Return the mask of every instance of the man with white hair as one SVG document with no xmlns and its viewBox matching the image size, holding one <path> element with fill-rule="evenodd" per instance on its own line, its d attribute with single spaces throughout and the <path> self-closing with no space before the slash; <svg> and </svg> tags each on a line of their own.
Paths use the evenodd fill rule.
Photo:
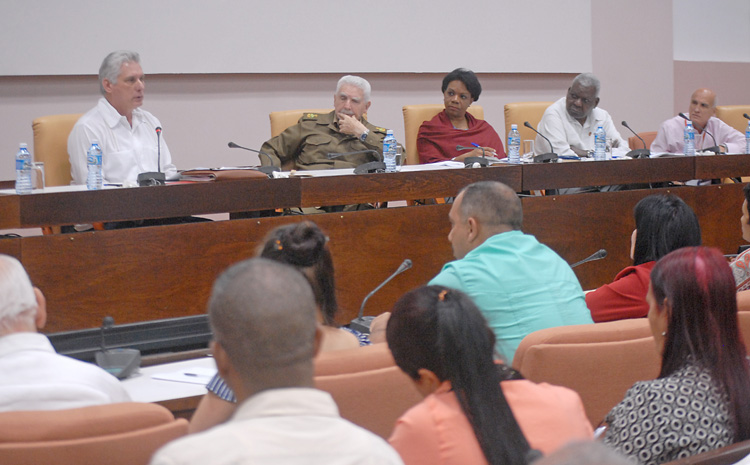
<svg viewBox="0 0 750 465">
<path fill-rule="evenodd" d="M 98 141 L 102 154 L 102 167 L 104 182 L 114 184 L 136 184 L 139 173 L 163 171 L 168 179 L 176 179 L 179 175 L 171 160 L 171 154 L 163 137 L 157 136 L 157 128 L 161 131 L 161 122 L 150 113 L 140 108 L 143 103 L 145 91 L 145 78 L 138 53 L 125 50 L 111 52 L 103 61 L 99 71 L 99 85 L 102 96 L 95 107 L 83 115 L 75 125 L 68 139 L 68 150 L 71 166 L 71 173 L 74 184 L 85 184 L 87 176 L 87 152 L 94 140 Z"/>
<path fill-rule="evenodd" d="M 334 97 L 334 110 L 328 114 L 308 113 L 304 114 L 297 123 L 263 144 L 260 150 L 270 156 L 274 165 L 283 169 L 305 169 L 354 168 L 364 163 L 380 160 L 386 129 L 372 125 L 363 117 L 371 103 L 370 99 L 371 87 L 368 81 L 360 77 L 348 75 L 339 79 Z M 269 161 L 261 155 L 261 164 L 268 165 Z M 362 153 L 368 150 L 376 152 Z M 354 155 L 349 152 L 359 152 Z"/>
<path fill-rule="evenodd" d="M 127 393 L 116 378 L 94 365 L 57 354 L 46 336 L 37 332 L 46 323 L 46 301 L 41 291 L 33 286 L 22 265 L 14 258 L 0 254 L 0 411 L 37 410 L 54 410 L 130 401 Z"/>
<path fill-rule="evenodd" d="M 600 80 L 591 73 L 583 73 L 575 77 L 565 96 L 548 107 L 538 125 L 539 132 L 550 139 L 554 153 L 563 156 L 588 156 L 588 152 L 594 150 L 594 134 L 600 124 L 606 132 L 607 138 L 612 140 L 612 146 L 625 154 L 628 150 L 628 143 L 617 130 L 608 112 L 598 107 L 599 102 Z M 535 141 L 534 148 L 536 155 L 550 151 L 548 142 L 538 135 Z"/>
</svg>

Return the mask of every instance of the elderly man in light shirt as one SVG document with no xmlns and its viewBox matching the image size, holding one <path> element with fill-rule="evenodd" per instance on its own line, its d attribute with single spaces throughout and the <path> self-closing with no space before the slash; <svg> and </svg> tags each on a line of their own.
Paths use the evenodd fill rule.
<svg viewBox="0 0 750 465">
<path fill-rule="evenodd" d="M 177 169 L 172 163 L 170 152 L 164 139 L 157 136 L 156 128 L 161 128 L 161 122 L 150 113 L 140 108 L 143 103 L 145 92 L 145 79 L 138 53 L 124 50 L 111 52 L 103 61 L 99 71 L 100 90 L 103 96 L 96 105 L 79 119 L 68 138 L 68 148 L 73 184 L 85 184 L 87 176 L 87 152 L 94 140 L 98 141 L 102 154 L 103 179 L 105 183 L 135 185 L 139 173 L 163 171 L 168 179 L 178 179 Z"/>
<path fill-rule="evenodd" d="M 716 94 L 710 89 L 702 88 L 696 90 L 691 96 L 688 116 L 693 123 L 695 134 L 695 150 L 699 151 L 717 146 L 722 153 L 744 153 L 746 148 L 744 135 L 714 116 L 715 112 Z M 684 153 L 684 131 L 687 121 L 678 115 L 662 123 L 651 146 L 651 153 Z"/>
</svg>

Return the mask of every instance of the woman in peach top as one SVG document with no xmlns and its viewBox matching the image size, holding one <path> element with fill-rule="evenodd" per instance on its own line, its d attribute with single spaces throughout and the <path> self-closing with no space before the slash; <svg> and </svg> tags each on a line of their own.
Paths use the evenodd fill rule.
<svg viewBox="0 0 750 465">
<path fill-rule="evenodd" d="M 395 305 L 386 330 L 386 337 L 397 365 L 412 378 L 425 399 L 405 413 L 397 422 L 389 441 L 400 454 L 406 465 L 427 464 L 526 464 L 541 453 L 548 453 L 572 440 L 590 440 L 593 434 L 579 397 L 576 393 L 566 388 L 534 383 L 521 379 L 517 372 L 494 361 L 495 337 L 480 312 L 468 296 L 459 291 L 439 286 L 426 286 L 405 294 Z"/>
</svg>

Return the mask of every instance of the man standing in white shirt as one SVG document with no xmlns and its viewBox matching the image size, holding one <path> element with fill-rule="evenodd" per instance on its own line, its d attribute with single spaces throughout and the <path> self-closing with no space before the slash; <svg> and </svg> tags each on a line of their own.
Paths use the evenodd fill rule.
<svg viewBox="0 0 750 465">
<path fill-rule="evenodd" d="M 40 290 L 33 287 L 22 265 L 14 258 L 0 254 L 0 411 L 37 410 L 55 410 L 130 401 L 128 394 L 117 379 L 97 366 L 57 354 L 50 342 L 44 335 L 36 331 L 46 323 L 46 302 Z"/>
<path fill-rule="evenodd" d="M 222 465 L 263 464 L 309 465 L 402 464 L 400 457 L 382 438 L 341 418 L 330 394 L 314 388 L 313 375 L 313 360 L 322 334 L 316 323 L 316 307 L 311 287 L 304 275 L 291 266 L 261 258 L 243 261 L 229 268 L 215 282 L 208 307 L 209 318 L 214 334 L 213 355 L 220 375 L 232 389 L 240 405 L 232 417 L 225 423 L 200 433 L 193 434 L 168 444 L 154 455 L 151 465 L 202 464 Z"/>
<path fill-rule="evenodd" d="M 100 90 L 103 96 L 94 108 L 85 113 L 75 125 L 68 139 L 68 146 L 73 184 L 85 184 L 87 175 L 87 152 L 94 140 L 98 141 L 103 153 L 102 158 L 104 183 L 136 185 L 138 173 L 163 171 L 168 179 L 176 179 L 178 174 L 171 160 L 171 155 L 164 139 L 157 136 L 156 128 L 162 127 L 160 121 L 150 113 L 140 108 L 143 102 L 145 90 L 144 74 L 140 64 L 140 58 L 137 52 L 120 50 L 110 53 L 103 61 L 99 71 Z M 161 165 L 157 168 L 158 145 L 160 149 Z"/>
</svg>

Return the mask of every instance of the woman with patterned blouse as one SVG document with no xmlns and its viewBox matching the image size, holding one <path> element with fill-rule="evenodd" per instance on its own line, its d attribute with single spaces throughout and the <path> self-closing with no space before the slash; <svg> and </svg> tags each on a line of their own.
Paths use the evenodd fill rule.
<svg viewBox="0 0 750 465">
<path fill-rule="evenodd" d="M 605 418 L 608 425 L 604 440 L 607 445 L 645 465 L 659 464 L 711 450 L 750 438 L 750 373 L 745 348 L 738 330 L 736 297 L 733 277 L 725 258 L 718 250 L 701 247 L 689 247 L 676 250 L 658 261 L 651 273 L 651 281 L 646 299 L 649 304 L 648 318 L 657 348 L 662 354 L 661 371 L 657 380 L 638 382 L 626 394 L 625 398 Z"/>
</svg>

